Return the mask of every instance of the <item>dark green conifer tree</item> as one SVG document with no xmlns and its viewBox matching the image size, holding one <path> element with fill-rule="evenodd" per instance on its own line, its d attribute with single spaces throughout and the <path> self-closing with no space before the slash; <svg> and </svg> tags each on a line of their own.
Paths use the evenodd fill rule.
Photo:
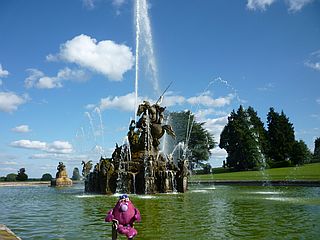
<svg viewBox="0 0 320 240">
<path fill-rule="evenodd" d="M 269 158 L 274 162 L 283 163 L 278 166 L 282 165 L 284 166 L 290 164 L 290 160 L 295 142 L 294 128 L 292 123 L 290 123 L 289 118 L 285 115 L 283 111 L 279 114 L 280 113 L 275 112 L 274 108 L 270 108 L 270 110 L 267 116 L 268 129 L 267 133 L 269 146 L 268 153 Z"/>
<path fill-rule="evenodd" d="M 320 137 L 319 137 L 315 140 L 314 145 L 315 143 L 313 157 L 312 162 L 320 162 Z"/>
<path fill-rule="evenodd" d="M 237 112 L 233 111 L 228 118 L 228 123 L 224 128 L 221 134 L 219 147 L 225 149 L 228 153 L 226 165 L 231 168 L 239 170 L 247 170 L 260 167 L 262 163 L 263 152 L 260 140 L 264 138 L 263 128 L 263 124 L 252 107 L 247 110 L 240 106 Z"/>
</svg>

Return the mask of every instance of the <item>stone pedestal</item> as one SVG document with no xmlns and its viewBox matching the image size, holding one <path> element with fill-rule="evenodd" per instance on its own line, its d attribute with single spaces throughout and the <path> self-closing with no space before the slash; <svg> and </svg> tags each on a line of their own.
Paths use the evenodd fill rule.
<svg viewBox="0 0 320 240">
<path fill-rule="evenodd" d="M 72 186 L 73 183 L 71 179 L 67 177 L 62 177 L 60 178 L 59 178 L 51 180 L 51 186 L 57 186 L 55 187 L 64 186 Z"/>
<path fill-rule="evenodd" d="M 72 185 L 72 181 L 69 177 L 68 179 L 66 168 L 65 165 L 61 162 L 59 162 L 59 164 L 57 168 L 58 172 L 56 174 L 56 179 L 51 180 L 51 186 L 59 187 L 66 186 L 70 186 Z"/>
</svg>

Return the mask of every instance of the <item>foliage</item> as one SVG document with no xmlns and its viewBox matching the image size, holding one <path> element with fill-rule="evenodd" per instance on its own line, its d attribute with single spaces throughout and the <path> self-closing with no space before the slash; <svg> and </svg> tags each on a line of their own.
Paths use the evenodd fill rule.
<svg viewBox="0 0 320 240">
<path fill-rule="evenodd" d="M 174 112 L 170 113 L 169 118 L 170 119 L 169 124 L 171 124 L 174 131 L 176 135 L 176 139 L 169 141 L 168 148 L 168 152 L 172 152 L 175 146 L 179 143 L 183 142 L 187 144 L 188 150 L 189 160 L 194 161 L 192 162 L 207 161 L 211 154 L 210 150 L 214 148 L 215 146 L 213 135 L 204 128 L 204 122 L 200 123 L 196 121 L 193 114 L 189 111 L 185 111 L 183 112 Z"/>
<path fill-rule="evenodd" d="M 6 181 L 11 182 L 18 180 L 15 178 L 17 178 L 17 174 L 13 173 L 11 173 L 6 176 Z"/>
<path fill-rule="evenodd" d="M 210 174 L 211 172 L 212 167 L 211 166 L 208 162 L 207 164 L 204 164 L 203 169 L 204 174 Z"/>
<path fill-rule="evenodd" d="M 79 170 L 76 166 L 73 170 L 72 180 L 78 181 L 79 179 L 80 181 L 80 175 Z"/>
<path fill-rule="evenodd" d="M 301 165 L 305 163 L 309 163 L 311 161 L 312 155 L 312 154 L 308 148 L 304 141 L 300 140 L 301 141 L 295 141 L 291 154 L 291 163 L 295 165 Z"/>
<path fill-rule="evenodd" d="M 241 105 L 236 113 L 233 110 L 228 118 L 228 123 L 224 128 L 220 136 L 220 142 L 219 147 L 225 149 L 228 153 L 226 165 L 230 168 L 234 168 L 238 170 L 246 170 L 260 167 L 262 165 L 263 153 L 266 149 L 266 139 L 263 124 L 257 114 L 251 106 L 246 111 Z"/>
<path fill-rule="evenodd" d="M 50 173 L 46 173 L 42 175 L 41 181 L 51 181 L 53 177 L 52 176 Z"/>
<path fill-rule="evenodd" d="M 316 138 L 318 139 L 315 139 L 314 145 L 315 144 L 313 157 L 312 162 L 320 162 L 320 137 Z"/>
<path fill-rule="evenodd" d="M 289 118 L 285 115 L 283 111 L 280 114 L 276 112 L 271 107 L 267 116 L 268 129 L 267 133 L 269 146 L 268 155 L 271 160 L 276 162 L 281 161 L 289 161 L 292 155 L 292 151 L 296 141 L 295 140 L 293 124 L 289 122 Z"/>
<path fill-rule="evenodd" d="M 20 170 L 19 170 L 17 175 L 16 180 L 20 181 L 24 181 L 28 180 L 28 176 L 25 172 L 25 168 L 20 168 Z"/>
<path fill-rule="evenodd" d="M 269 167 L 273 168 L 282 167 L 287 167 L 293 165 L 299 165 L 311 162 L 312 155 L 306 144 L 301 140 L 296 142 L 293 125 L 283 111 L 279 114 L 271 107 L 267 115 L 268 130 L 265 130 L 264 125 L 252 107 L 249 107 L 246 111 L 241 105 L 237 112 L 233 111 L 228 118 L 228 122 L 221 134 L 220 142 L 219 146 L 227 151 L 228 155 L 226 164 L 223 165 L 238 170 L 252 170 Z M 315 141 L 315 154 L 312 160 L 320 159 L 320 139 Z M 260 161 L 264 159 L 266 161 Z"/>
</svg>

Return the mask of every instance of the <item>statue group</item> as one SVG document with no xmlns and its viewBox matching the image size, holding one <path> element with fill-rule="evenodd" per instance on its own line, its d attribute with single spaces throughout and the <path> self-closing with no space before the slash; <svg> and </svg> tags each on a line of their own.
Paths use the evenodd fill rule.
<svg viewBox="0 0 320 240">
<path fill-rule="evenodd" d="M 116 146 L 111 158 L 105 158 L 101 157 L 99 162 L 93 167 L 92 161 L 82 162 L 83 166 L 82 174 L 85 179 L 85 191 L 106 194 L 119 192 L 143 194 L 164 193 L 176 191 L 184 193 L 187 189 L 187 180 L 189 173 L 187 159 L 179 159 L 174 163 L 172 156 L 168 156 L 159 151 L 160 140 L 165 132 L 175 139 L 175 134 L 171 126 L 163 124 L 165 108 L 156 103 L 152 105 L 146 100 L 138 106 L 137 115 L 139 119 L 136 123 L 133 119 L 129 126 L 129 130 L 127 134 L 128 143 L 121 146 Z"/>
</svg>

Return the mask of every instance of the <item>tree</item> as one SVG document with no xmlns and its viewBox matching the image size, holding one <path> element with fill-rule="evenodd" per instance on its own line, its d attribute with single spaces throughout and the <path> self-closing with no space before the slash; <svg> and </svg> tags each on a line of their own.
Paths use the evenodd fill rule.
<svg viewBox="0 0 320 240">
<path fill-rule="evenodd" d="M 51 181 L 53 177 L 52 176 L 50 173 L 46 173 L 42 175 L 41 181 Z"/>
<path fill-rule="evenodd" d="M 274 111 L 274 108 L 270 108 L 270 110 L 267 116 L 268 129 L 267 133 L 269 146 L 268 155 L 272 161 L 276 162 L 280 162 L 289 161 L 292 154 L 292 150 L 295 143 L 295 138 L 293 124 L 289 122 L 289 118 L 285 115 L 283 111 L 280 114 Z"/>
<path fill-rule="evenodd" d="M 20 171 L 19 169 L 18 174 L 16 178 L 18 181 L 24 181 L 28 180 L 28 175 L 24 172 L 26 171 L 25 168 L 20 168 Z"/>
<path fill-rule="evenodd" d="M 211 153 L 211 149 L 215 148 L 215 144 L 213 136 L 204 126 L 204 122 L 200 123 L 196 121 L 194 115 L 189 111 L 185 111 L 183 112 L 173 112 L 169 114 L 169 124 L 171 124 L 176 136 L 176 140 L 169 140 L 167 152 L 172 152 L 175 146 L 179 143 L 183 142 L 187 145 L 188 151 L 188 155 L 189 159 L 193 162 L 205 161 L 209 160 Z"/>
<path fill-rule="evenodd" d="M 80 175 L 79 170 L 76 166 L 73 170 L 72 180 L 78 181 L 79 179 L 80 181 Z"/>
<path fill-rule="evenodd" d="M 17 174 L 13 173 L 11 173 L 6 176 L 6 181 L 8 182 L 12 182 L 16 181 Z"/>
<path fill-rule="evenodd" d="M 207 164 L 204 164 L 203 169 L 203 173 L 206 174 L 210 174 L 212 169 L 212 167 L 209 163 L 205 163 Z"/>
<path fill-rule="evenodd" d="M 254 132 L 256 136 L 255 136 L 258 140 L 259 141 L 262 154 L 266 155 L 268 150 L 268 147 L 267 132 L 265 129 L 264 125 L 260 118 L 258 117 L 257 112 L 252 108 L 254 107 L 249 106 L 247 110 L 247 113 L 249 117 L 251 125 L 253 128 Z"/>
<path fill-rule="evenodd" d="M 228 118 L 228 122 L 221 133 L 220 138 L 220 142 L 219 147 L 225 149 L 228 153 L 226 165 L 231 168 L 234 168 L 238 170 L 246 170 L 256 168 L 258 168 L 262 165 L 264 157 L 263 154 L 262 141 L 266 146 L 265 139 L 265 134 L 263 124 L 257 114 L 251 106 L 246 111 L 241 105 L 237 111 L 237 113 L 233 110 Z"/>
<path fill-rule="evenodd" d="M 300 140 L 301 141 L 295 141 L 294 145 L 293 146 L 291 156 L 291 160 L 292 164 L 297 165 L 301 165 L 305 163 L 309 163 L 311 161 L 312 155 L 312 154 L 308 148 L 304 141 Z"/>
<path fill-rule="evenodd" d="M 313 156 L 312 162 L 320 162 L 320 137 L 319 137 L 315 140 L 314 144 L 315 144 Z"/>
</svg>

